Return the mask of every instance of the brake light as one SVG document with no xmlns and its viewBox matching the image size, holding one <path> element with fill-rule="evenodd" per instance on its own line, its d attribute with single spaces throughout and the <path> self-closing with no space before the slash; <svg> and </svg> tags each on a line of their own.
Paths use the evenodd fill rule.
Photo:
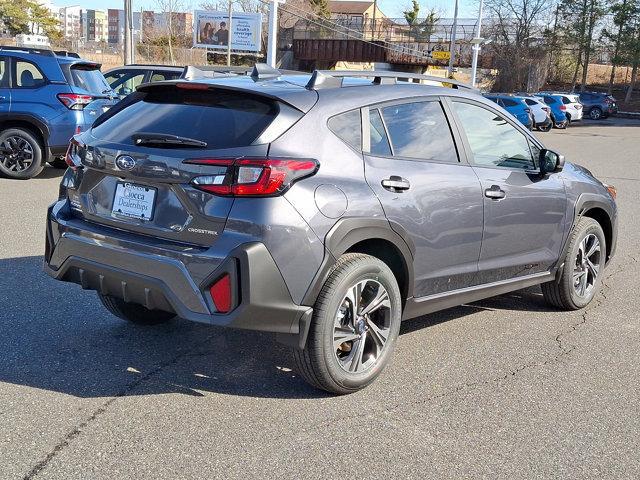
<svg viewBox="0 0 640 480">
<path fill-rule="evenodd" d="M 67 151 L 65 155 L 65 162 L 71 169 L 75 171 L 79 168 L 83 168 L 79 154 L 79 150 L 85 146 L 73 137 L 69 144 Z"/>
<path fill-rule="evenodd" d="M 311 159 L 283 159 L 242 158 L 238 159 L 189 159 L 184 163 L 228 167 L 219 172 L 195 177 L 191 183 L 196 188 L 209 193 L 224 196 L 252 196 L 256 197 L 275 196 L 283 193 L 296 181 L 315 174 L 319 166 L 318 161 Z"/>
<path fill-rule="evenodd" d="M 198 83 L 191 83 L 183 82 L 181 83 L 177 83 L 175 86 L 180 89 L 193 90 L 206 90 L 210 89 L 208 84 Z"/>
<path fill-rule="evenodd" d="M 548 112 L 546 113 L 550 113 L 550 108 L 545 106 L 546 107 L 542 107 L 543 111 Z"/>
<path fill-rule="evenodd" d="M 567 109 L 566 105 L 562 104 L 564 105 L 560 105 L 560 110 L 562 111 L 566 111 Z"/>
<path fill-rule="evenodd" d="M 94 97 L 90 95 L 77 94 L 73 93 L 61 93 L 56 96 L 60 102 L 64 104 L 68 109 L 75 110 L 82 110 L 90 103 L 94 100 Z"/>
<path fill-rule="evenodd" d="M 210 294 L 216 308 L 219 313 L 227 313 L 231 310 L 232 304 L 231 281 L 229 274 L 226 273 L 213 283 L 210 288 Z"/>
</svg>

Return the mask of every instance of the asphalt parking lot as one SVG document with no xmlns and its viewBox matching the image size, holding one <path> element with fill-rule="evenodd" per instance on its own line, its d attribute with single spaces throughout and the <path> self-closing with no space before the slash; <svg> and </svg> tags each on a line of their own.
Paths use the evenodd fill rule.
<svg viewBox="0 0 640 480">
<path fill-rule="evenodd" d="M 296 376 L 287 350 L 267 335 L 225 330 L 177 320 L 159 327 L 143 328 L 126 324 L 104 311 L 94 293 L 49 279 L 41 270 L 46 206 L 54 200 L 61 172 L 48 167 L 38 179 L 0 183 L 0 478 L 100 479 L 239 478 L 640 478 L 640 300 L 640 121 L 616 119 L 584 124 L 540 135 L 545 144 L 592 170 L 597 177 L 618 187 L 620 226 L 617 256 L 606 272 L 605 287 L 587 310 L 569 313 L 556 311 L 545 306 L 536 288 L 448 310 L 405 323 L 393 363 L 373 386 L 351 396 L 333 397 L 314 390 Z"/>
</svg>

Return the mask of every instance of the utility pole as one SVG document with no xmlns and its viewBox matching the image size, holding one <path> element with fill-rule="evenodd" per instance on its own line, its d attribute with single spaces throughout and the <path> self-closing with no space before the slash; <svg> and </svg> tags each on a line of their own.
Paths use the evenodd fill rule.
<svg viewBox="0 0 640 480">
<path fill-rule="evenodd" d="M 478 59 L 482 41 L 481 34 L 481 27 L 483 12 L 483 0 L 480 0 L 478 17 L 474 42 L 472 47 L 473 51 L 472 62 L 471 81 L 471 85 L 475 87 L 476 84 Z"/>
<path fill-rule="evenodd" d="M 278 4 L 280 0 L 271 0 L 269 4 L 269 19 L 267 45 L 267 64 L 275 69 L 276 66 L 277 41 L 278 29 Z"/>
<path fill-rule="evenodd" d="M 133 64 L 133 46 L 132 23 L 132 0 L 124 0 L 124 20 L 125 24 L 124 35 L 124 61 L 125 65 Z"/>
<path fill-rule="evenodd" d="M 374 0 L 373 7 L 372 24 L 371 29 L 372 33 L 372 37 L 371 40 L 374 41 L 375 39 L 375 30 L 376 18 L 377 4 L 377 0 Z"/>
<path fill-rule="evenodd" d="M 228 29 L 229 35 L 228 33 L 227 55 L 227 66 L 231 66 L 231 55 L 232 33 L 232 0 L 229 0 L 228 13 Z"/>
<path fill-rule="evenodd" d="M 455 0 L 454 20 L 453 21 L 452 31 L 450 45 L 450 56 L 448 70 L 448 75 L 451 79 L 453 76 L 454 65 L 455 59 L 456 35 L 457 31 L 458 9 L 458 0 Z"/>
</svg>

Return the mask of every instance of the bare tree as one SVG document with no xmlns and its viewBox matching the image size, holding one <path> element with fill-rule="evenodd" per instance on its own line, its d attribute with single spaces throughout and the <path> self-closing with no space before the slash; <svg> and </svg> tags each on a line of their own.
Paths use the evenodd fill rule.
<svg viewBox="0 0 640 480">
<path fill-rule="evenodd" d="M 552 6 L 548 0 L 486 0 L 487 16 L 492 19 L 485 30 L 487 34 L 493 41 L 490 46 L 500 72 L 495 87 L 501 90 L 520 90 L 536 87 L 530 84 L 534 77 L 541 77 L 532 71 L 545 63 L 540 61 L 546 54 L 546 50 L 542 42 L 546 26 L 549 22 Z"/>
<path fill-rule="evenodd" d="M 186 4 L 185 0 L 155 0 L 158 9 L 163 17 L 162 24 L 157 30 L 166 32 L 170 60 L 171 64 L 175 64 L 175 61 L 173 49 L 174 40 L 178 35 L 178 23 L 182 23 L 177 21 L 178 14 L 183 12 L 186 8 Z"/>
</svg>

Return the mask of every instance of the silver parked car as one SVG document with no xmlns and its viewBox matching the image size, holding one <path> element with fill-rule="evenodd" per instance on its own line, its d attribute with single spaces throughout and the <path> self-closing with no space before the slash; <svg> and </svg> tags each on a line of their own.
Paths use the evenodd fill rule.
<svg viewBox="0 0 640 480">
<path fill-rule="evenodd" d="M 312 75 L 285 75 L 258 65 L 252 75 L 149 83 L 138 88 L 72 141 L 66 159 L 70 167 L 61 182 L 59 199 L 48 209 L 44 268 L 52 277 L 96 291 L 103 305 L 116 316 L 142 325 L 169 321 L 175 316 L 208 324 L 272 332 L 293 348 L 299 373 L 315 387 L 342 394 L 353 392 L 373 382 L 390 360 L 403 320 L 541 283 L 546 301 L 561 309 L 582 309 L 594 299 L 616 247 L 617 215 L 614 189 L 543 145 L 503 109 L 462 84 L 444 79 L 455 88 L 402 81 L 435 79 L 408 73 L 315 71 Z"/>
</svg>

